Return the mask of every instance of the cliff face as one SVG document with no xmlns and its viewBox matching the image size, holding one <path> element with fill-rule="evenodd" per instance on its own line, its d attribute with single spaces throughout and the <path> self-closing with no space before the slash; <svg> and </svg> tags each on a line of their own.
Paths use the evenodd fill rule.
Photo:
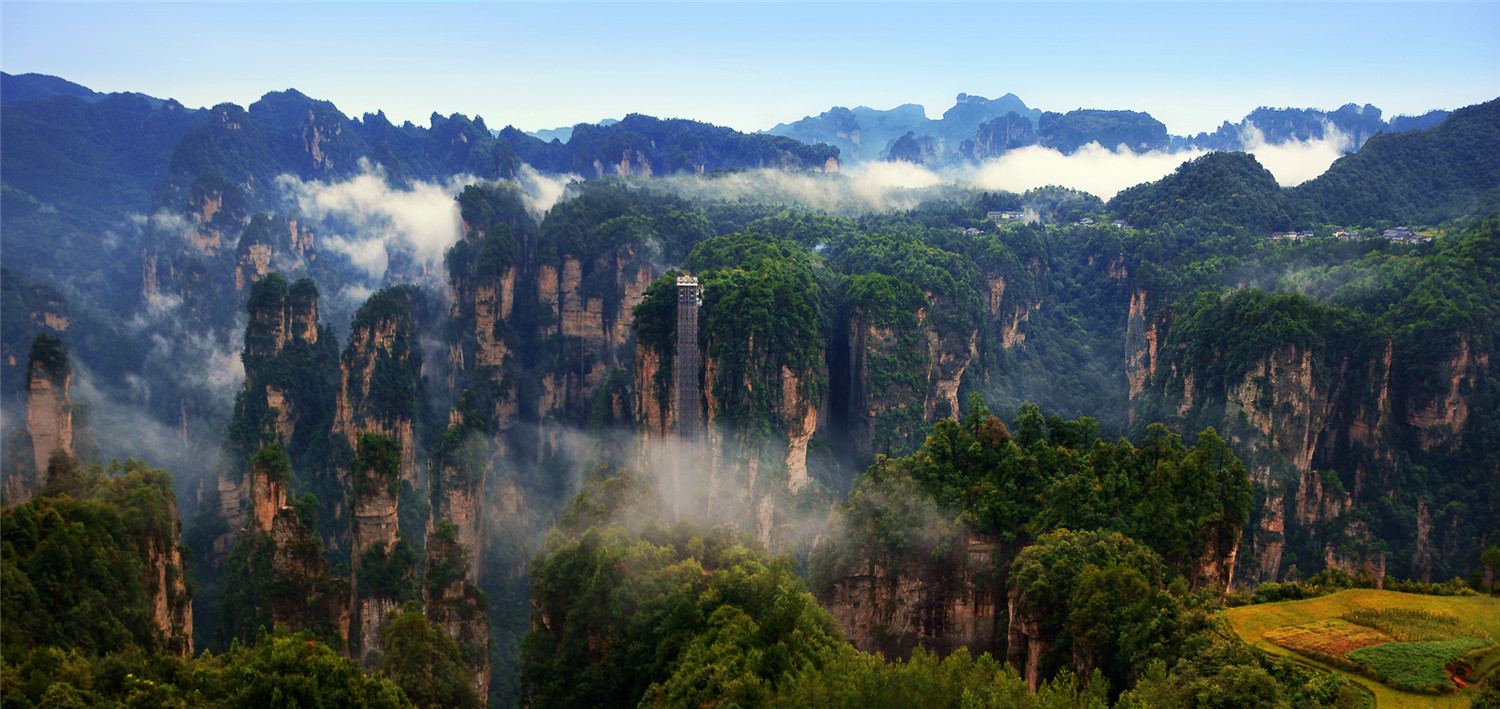
<svg viewBox="0 0 1500 709">
<path fill-rule="evenodd" d="M 1166 326 L 1161 316 L 1147 320 L 1147 293 L 1138 289 L 1132 292 L 1127 318 L 1126 335 L 1126 369 L 1129 397 L 1132 404 L 1129 414 L 1133 421 L 1135 413 L 1134 401 L 1145 390 L 1147 379 L 1157 371 L 1158 344 L 1161 330 Z"/>
<path fill-rule="evenodd" d="M 305 527 L 293 507 L 282 507 L 276 511 L 268 533 L 272 548 L 272 572 L 285 587 L 285 593 L 272 596 L 271 615 L 276 628 L 313 629 L 342 655 L 349 655 L 348 636 L 351 621 L 351 589 L 347 580 L 331 577 L 328 561 L 322 556 L 321 545 Z"/>
<path fill-rule="evenodd" d="M 428 545 L 424 599 L 426 616 L 443 627 L 464 652 L 467 664 L 473 675 L 473 683 L 482 701 L 486 701 L 490 682 L 489 625 L 486 606 L 472 578 L 475 574 L 472 553 L 454 537 L 438 534 L 431 537 Z M 461 573 L 465 567 L 469 573 Z"/>
<path fill-rule="evenodd" d="M 963 408 L 958 392 L 967 372 L 978 369 L 980 328 L 967 328 L 960 332 L 940 332 L 934 321 L 936 315 L 952 316 L 955 305 L 945 299 L 925 293 L 929 305 L 914 312 L 915 332 L 878 324 L 870 314 L 858 308 L 851 315 L 847 329 L 848 357 L 846 375 L 849 406 L 847 418 L 850 435 L 861 457 L 870 457 L 876 452 L 896 452 L 919 444 L 927 425 L 936 419 L 961 415 Z M 988 298 L 998 312 L 1000 295 L 995 293 Z M 1004 282 L 999 280 L 999 290 L 1003 294 Z"/>
<path fill-rule="evenodd" d="M 626 244 L 587 260 L 565 253 L 559 265 L 540 264 L 536 273 L 536 292 L 545 314 L 541 328 L 542 336 L 560 335 L 562 345 L 559 354 L 564 366 L 554 373 L 552 381 L 541 389 L 534 404 L 539 418 L 579 418 L 586 412 L 593 393 L 610 371 L 626 364 L 618 356 L 630 336 L 630 320 L 632 309 L 643 300 L 645 291 L 652 281 L 661 275 L 661 270 L 633 244 Z"/>
<path fill-rule="evenodd" d="M 1337 553 L 1338 541 L 1351 532 L 1340 521 L 1354 499 L 1336 480 L 1315 471 L 1337 452 L 1355 446 L 1375 451 L 1384 450 L 1388 405 L 1388 365 L 1378 359 L 1371 362 L 1326 361 L 1322 353 L 1299 347 L 1283 347 L 1249 368 L 1243 378 L 1227 387 L 1222 399 L 1213 399 L 1207 387 L 1197 382 L 1192 373 L 1153 370 L 1163 321 L 1142 327 L 1136 298 L 1132 304 L 1130 328 L 1134 350 L 1128 366 L 1132 392 L 1164 392 L 1180 386 L 1180 398 L 1167 400 L 1174 414 L 1223 429 L 1247 463 L 1252 483 L 1265 490 L 1265 501 L 1248 541 L 1255 554 L 1241 566 L 1244 582 L 1278 580 L 1288 531 L 1309 536 L 1322 555 L 1344 567 L 1370 563 L 1384 570 L 1384 560 L 1351 559 Z M 1229 563 L 1205 564 L 1200 570 L 1206 580 L 1232 582 L 1237 550 L 1220 550 L 1216 557 Z M 1385 463 L 1377 457 L 1355 465 L 1356 488 Z M 1362 405 L 1365 398 L 1352 396 L 1348 389 L 1374 382 L 1374 405 Z"/>
<path fill-rule="evenodd" d="M 969 156 L 980 161 L 999 156 L 1010 150 L 1034 144 L 1038 141 L 1031 119 L 1012 112 L 1004 116 L 993 119 L 980 125 L 973 141 Z"/>
<path fill-rule="evenodd" d="M 399 607 L 399 601 L 391 595 L 390 589 L 377 587 L 371 579 L 361 580 L 362 574 L 390 576 L 390 571 L 365 568 L 368 551 L 378 550 L 386 561 L 391 561 L 400 540 L 398 521 L 398 497 L 394 488 L 401 479 L 402 468 L 388 468 L 378 463 L 357 464 L 352 474 L 355 478 L 354 491 L 351 497 L 351 582 L 356 590 L 353 615 L 357 632 L 351 649 L 356 659 L 368 667 L 379 646 L 379 636 L 389 612 Z M 409 570 L 401 569 L 397 576 L 407 574 Z M 406 456 L 400 456 L 403 465 Z"/>
<path fill-rule="evenodd" d="M 226 524 L 226 532 L 214 541 L 210 563 L 220 565 L 238 541 L 246 537 L 259 539 L 269 535 L 276 513 L 287 505 L 287 482 L 277 473 L 271 470 L 264 460 L 258 460 L 237 478 L 228 474 L 220 476 L 217 485 L 220 505 L 219 514 Z"/>
<path fill-rule="evenodd" d="M 888 657 L 907 657 L 918 644 L 942 656 L 964 646 L 976 652 L 997 648 L 1004 619 L 1001 600 L 979 577 L 980 572 L 993 566 L 996 549 L 993 540 L 971 535 L 960 540 L 966 553 L 960 568 L 931 572 L 920 569 L 893 574 L 886 564 L 874 564 L 862 573 L 843 576 L 819 602 L 836 617 L 846 638 L 861 651 L 881 653 Z"/>
<path fill-rule="evenodd" d="M 657 382 L 659 377 L 666 377 L 660 381 L 674 382 L 673 372 L 667 370 L 662 353 L 643 343 L 636 344 L 633 374 L 634 407 L 637 419 L 640 423 L 643 438 L 648 447 L 651 442 L 664 440 L 670 436 L 675 427 L 676 417 L 675 413 L 676 397 L 669 394 L 664 397 L 659 395 Z"/>
<path fill-rule="evenodd" d="M 778 371 L 780 375 L 763 378 L 749 377 L 737 382 L 725 381 L 726 375 L 713 358 L 705 358 L 706 440 L 709 459 L 706 467 L 714 476 L 710 504 L 716 515 L 737 519 L 744 528 L 753 531 L 763 544 L 770 544 L 773 531 L 781 520 L 786 505 L 780 504 L 786 497 L 802 491 L 809 483 L 807 452 L 809 442 L 816 433 L 819 419 L 826 420 L 826 399 L 815 395 L 807 383 L 827 379 L 826 369 L 820 366 L 813 371 L 795 372 L 787 366 L 754 367 L 754 371 Z M 774 393 L 776 428 L 786 435 L 786 446 L 782 448 L 778 437 L 761 437 L 758 433 L 735 426 L 717 425 L 724 413 L 713 390 L 719 387 L 742 387 L 747 396 L 759 387 Z"/>
<path fill-rule="evenodd" d="M 1425 452 L 1440 447 L 1457 448 L 1463 444 L 1470 412 L 1468 393 L 1489 374 L 1489 354 L 1474 347 L 1470 334 L 1460 332 L 1454 353 L 1440 363 L 1431 379 L 1438 384 L 1432 392 L 1412 393 L 1404 402 L 1401 411 L 1403 422 L 1416 430 L 1420 448 Z"/>
<path fill-rule="evenodd" d="M 182 527 L 175 495 L 168 495 L 168 518 L 171 522 L 168 535 L 153 535 L 146 541 L 148 586 L 152 593 L 152 613 L 155 624 L 161 629 L 167 650 L 183 657 L 191 657 L 193 653 L 193 616 L 187 584 L 187 567 L 180 552 Z"/>
<path fill-rule="evenodd" d="M 298 219 L 272 219 L 258 214 L 240 235 L 234 253 L 234 269 L 235 291 L 242 291 L 274 271 L 295 271 L 300 270 L 318 258 L 314 246 L 315 237 L 312 231 L 299 226 Z"/>
<path fill-rule="evenodd" d="M 38 479 L 35 486 L 45 485 L 48 460 L 53 452 L 60 449 L 71 455 L 73 444 L 72 406 L 68 396 L 71 373 L 64 353 L 61 363 L 53 363 L 33 357 L 28 369 L 27 390 L 27 430 L 30 435 Z M 9 498 L 14 503 L 25 502 L 35 490 L 23 480 L 17 480 L 18 489 Z"/>
<path fill-rule="evenodd" d="M 1379 581 L 1391 562 L 1411 570 L 1397 573 L 1426 578 L 1441 555 L 1429 501 L 1420 494 L 1406 500 L 1416 512 L 1400 533 L 1411 545 L 1377 545 L 1367 524 L 1349 513 L 1352 508 L 1409 493 L 1400 489 L 1401 467 L 1424 455 L 1441 456 L 1464 447 L 1473 392 L 1489 373 L 1489 354 L 1466 333 L 1458 333 L 1451 351 L 1417 363 L 1399 361 L 1389 338 L 1375 337 L 1360 347 L 1285 345 L 1252 362 L 1235 381 L 1213 381 L 1181 365 L 1185 344 L 1163 345 L 1180 339 L 1171 314 L 1150 309 L 1143 292 L 1133 294 L 1127 325 L 1127 372 L 1133 417 L 1142 406 L 1188 430 L 1212 425 L 1234 443 L 1264 501 L 1253 513 L 1237 577 L 1244 582 L 1280 580 L 1285 572 L 1289 540 L 1295 540 L 1301 575 L 1323 566 L 1368 571 Z M 1456 525 L 1459 514 L 1451 510 L 1441 524 Z M 1397 559 L 1387 559 L 1386 549 L 1404 551 Z"/>
<path fill-rule="evenodd" d="M 318 413 L 329 408 L 313 372 L 299 370 L 287 375 L 288 362 L 281 357 L 293 345 L 304 353 L 319 342 L 317 292 L 310 281 L 300 281 L 289 288 L 278 274 L 271 274 L 256 283 L 248 303 L 249 320 L 245 334 L 246 377 L 243 395 L 237 405 L 236 418 L 259 418 L 255 412 L 265 410 L 273 416 L 260 421 L 282 446 L 296 453 L 292 443 L 326 433 L 326 422 L 315 421 Z M 274 515 L 288 503 L 285 483 L 266 484 L 264 466 L 249 465 L 246 471 L 224 471 L 216 481 L 221 517 L 227 522 L 227 530 L 214 541 L 208 561 L 216 566 L 222 563 L 243 531 L 253 530 L 262 535 L 269 533 Z M 246 456 L 260 447 L 259 436 L 252 441 L 240 441 Z M 300 360 L 300 354 L 289 359 Z"/>
<path fill-rule="evenodd" d="M 272 356 L 284 350 L 288 344 L 295 341 L 315 345 L 318 340 L 318 318 L 317 291 L 304 288 L 287 289 L 283 281 L 282 285 L 267 284 L 265 297 L 251 302 L 248 309 L 250 319 L 246 333 L 246 353 L 250 356 Z"/>
<path fill-rule="evenodd" d="M 464 325 L 462 333 L 449 341 L 447 376 L 449 388 L 456 388 L 461 374 L 465 373 L 491 383 L 493 390 L 493 402 L 488 413 L 500 431 L 508 431 L 516 425 L 519 411 L 517 383 L 506 373 L 515 369 L 515 347 L 511 339 L 510 322 L 518 294 L 518 281 L 524 275 L 513 262 L 496 269 L 492 263 L 485 269 L 476 263 L 454 264 L 450 265 L 449 284 L 451 295 L 450 320 L 456 324 Z M 511 239 L 508 234 L 490 236 L 487 232 L 499 225 L 482 224 L 465 219 L 462 223 L 460 249 L 476 251 L 484 248 L 487 237 Z M 496 443 L 502 442 L 504 438 L 497 436 Z"/>
<path fill-rule="evenodd" d="M 400 446 L 400 478 L 414 488 L 420 488 L 414 418 L 420 400 L 417 395 L 421 364 L 412 299 L 421 295 L 404 288 L 378 292 L 356 317 L 349 341 L 341 360 L 341 385 L 336 399 L 333 431 L 344 438 L 353 450 L 360 434 L 370 432 L 387 437 Z M 383 376 L 376 377 L 377 369 Z"/>
</svg>

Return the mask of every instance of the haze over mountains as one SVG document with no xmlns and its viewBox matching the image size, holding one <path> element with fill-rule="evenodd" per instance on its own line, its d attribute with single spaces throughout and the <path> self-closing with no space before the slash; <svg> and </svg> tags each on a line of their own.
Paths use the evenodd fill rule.
<svg viewBox="0 0 1500 709">
<path fill-rule="evenodd" d="M 928 119 L 924 106 L 908 104 L 889 109 L 835 107 L 823 113 L 767 128 L 763 133 L 793 138 L 807 145 L 823 143 L 839 148 L 839 158 L 845 165 L 878 160 L 897 160 L 935 166 L 999 157 L 1008 151 L 1035 145 L 1071 155 L 1092 142 L 1112 151 L 1122 147 L 1132 152 L 1210 150 L 1243 150 L 1250 146 L 1319 141 L 1334 133 L 1343 152 L 1353 152 L 1377 131 L 1399 132 L 1429 127 L 1442 121 L 1450 111 L 1436 108 L 1418 116 L 1394 116 L 1386 120 L 1377 106 L 1348 103 L 1335 110 L 1262 107 L 1235 122 L 1226 119 L 1215 132 L 1186 136 L 1168 134 L 1167 127 L 1146 113 L 1127 110 L 1078 109 L 1061 113 L 1029 107 L 1013 93 L 994 99 L 961 93 L 939 119 Z M 106 96 L 58 77 L 37 74 L 5 75 L 3 96 L 6 103 L 25 102 L 60 94 L 78 96 L 95 103 Z M 575 126 L 523 132 L 543 143 L 570 143 Z M 600 129 L 613 126 L 619 119 L 604 119 L 590 125 Z M 144 97 L 158 105 L 161 99 Z"/>
</svg>

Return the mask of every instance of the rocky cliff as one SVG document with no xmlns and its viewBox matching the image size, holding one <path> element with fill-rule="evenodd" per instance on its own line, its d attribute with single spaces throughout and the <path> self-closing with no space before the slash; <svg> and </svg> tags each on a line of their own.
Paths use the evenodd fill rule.
<svg viewBox="0 0 1500 709">
<path fill-rule="evenodd" d="M 998 157 L 1011 150 L 1035 144 L 1037 140 L 1035 126 L 1029 117 L 1010 112 L 1004 116 L 993 119 L 979 126 L 974 138 L 969 145 L 963 146 L 960 151 L 961 155 L 980 161 Z"/>
<path fill-rule="evenodd" d="M 349 580 L 332 576 L 328 562 L 323 556 L 322 546 L 316 536 L 307 529 L 295 508 L 287 506 L 276 510 L 269 532 L 269 540 L 273 548 L 271 568 L 281 590 L 272 596 L 271 615 L 275 628 L 310 629 L 342 655 L 349 655 L 348 637 L 351 624 L 351 589 Z"/>
<path fill-rule="evenodd" d="M 627 244 L 589 260 L 565 253 L 559 266 L 544 263 L 538 266 L 536 279 L 537 297 L 543 308 L 542 336 L 560 336 L 558 355 L 563 365 L 560 371 L 548 373 L 551 377 L 540 390 L 535 404 L 538 417 L 577 418 L 586 411 L 593 393 L 609 372 L 627 364 L 620 357 L 621 349 L 630 337 L 630 313 L 643 299 L 648 285 L 662 273 L 651 259 L 639 253 L 635 245 Z"/>
<path fill-rule="evenodd" d="M 388 614 L 400 606 L 403 590 L 411 585 L 415 570 L 409 566 L 411 553 L 400 533 L 398 521 L 398 496 L 406 458 L 398 443 L 380 435 L 365 433 L 358 438 L 358 453 L 353 464 L 350 501 L 351 533 L 351 582 L 355 589 L 351 646 L 354 657 L 367 667 L 371 665 L 378 650 L 380 633 Z"/>
<path fill-rule="evenodd" d="M 1415 465 L 1414 458 L 1446 455 L 1463 447 L 1471 393 L 1488 373 L 1488 354 L 1465 332 L 1454 334 L 1452 349 L 1435 358 L 1425 352 L 1417 363 L 1396 357 L 1390 337 L 1374 334 L 1343 336 L 1339 343 L 1282 344 L 1227 378 L 1190 362 L 1189 349 L 1225 346 L 1186 341 L 1173 314 L 1148 306 L 1145 292 L 1133 294 L 1127 323 L 1126 366 L 1133 417 L 1144 411 L 1153 420 L 1178 421 L 1190 429 L 1210 425 L 1225 433 L 1245 460 L 1263 502 L 1255 512 L 1235 578 L 1244 583 L 1280 580 L 1293 564 L 1301 574 L 1325 567 L 1368 570 L 1378 582 L 1393 560 L 1402 568 L 1401 575 L 1430 576 L 1435 557 L 1430 502 L 1421 492 L 1398 489 L 1403 466 Z M 1377 534 L 1352 508 L 1409 493 L 1415 517 Z M 1405 540 L 1395 548 L 1400 559 L 1391 559 L 1376 537 Z"/>
<path fill-rule="evenodd" d="M 328 413 L 332 407 L 331 386 L 325 381 L 335 350 L 330 342 L 320 343 L 317 288 L 306 278 L 290 285 L 278 274 L 272 273 L 255 283 L 247 303 L 248 319 L 245 334 L 245 383 L 238 399 L 229 444 L 234 456 L 218 474 L 216 484 L 221 517 L 227 522 L 224 531 L 214 542 L 208 560 L 216 566 L 222 562 L 244 530 L 253 528 L 263 535 L 269 533 L 273 515 L 288 503 L 285 485 L 274 489 L 261 485 L 251 460 L 267 440 L 277 442 L 310 478 L 322 478 L 328 472 L 309 459 L 308 452 L 314 438 L 327 439 Z M 246 520 L 255 517 L 253 526 Z"/>
<path fill-rule="evenodd" d="M 980 324 L 968 324 L 951 299 L 924 292 L 924 305 L 909 313 L 909 322 L 891 321 L 864 308 L 855 308 L 849 318 L 846 337 L 848 357 L 845 373 L 849 409 L 845 415 L 854 448 L 864 460 L 879 452 L 907 451 L 919 444 L 928 423 L 960 414 L 960 390 L 966 375 L 982 379 L 984 366 L 980 351 L 982 336 Z M 1009 325 L 1005 319 L 1013 315 L 1000 305 L 1005 282 L 997 278 L 992 282 L 999 289 L 986 295 L 1003 348 L 1025 339 L 1017 330 L 1026 310 L 1021 308 Z"/>
<path fill-rule="evenodd" d="M 736 522 L 766 543 L 791 509 L 786 500 L 810 488 L 809 449 L 813 438 L 824 431 L 828 421 L 827 368 L 823 361 L 799 365 L 771 351 L 767 338 L 736 332 L 699 331 L 697 358 L 702 368 L 683 379 L 699 386 L 680 400 L 675 393 L 681 357 L 677 346 L 678 297 L 672 276 L 641 290 L 650 293 L 649 302 L 636 314 L 635 327 L 651 331 L 637 337 L 629 395 L 620 398 L 633 406 L 632 420 L 640 422 L 641 442 L 637 466 L 666 471 L 671 489 L 663 493 L 677 510 Z M 677 426 L 681 401 L 696 401 L 702 410 L 690 412 L 705 424 L 701 432 L 683 440 Z M 714 315 L 703 305 L 697 317 L 704 324 Z M 715 351 L 732 357 L 729 365 Z"/>
<path fill-rule="evenodd" d="M 427 617 L 444 628 L 459 647 L 473 676 L 473 683 L 483 702 L 487 698 L 490 679 L 490 627 L 487 615 L 488 601 L 472 579 L 474 575 L 473 552 L 459 542 L 457 535 L 450 533 L 453 528 L 440 526 L 429 539 L 424 577 L 423 598 Z"/>
<path fill-rule="evenodd" d="M 353 450 L 361 433 L 377 433 L 394 441 L 400 450 L 400 479 L 414 489 L 421 489 L 421 484 L 414 424 L 420 406 L 421 374 L 422 363 L 416 315 L 423 301 L 420 291 L 410 286 L 399 286 L 377 292 L 356 315 L 340 364 L 341 382 L 337 395 L 333 429 Z"/>
<path fill-rule="evenodd" d="M 165 641 L 167 650 L 183 657 L 191 657 L 193 653 L 193 619 L 191 597 L 188 589 L 187 566 L 182 554 L 182 525 L 175 494 L 167 494 L 167 517 L 170 521 L 167 534 L 153 534 L 146 540 L 148 588 L 152 595 L 152 616 Z"/>
<path fill-rule="evenodd" d="M 239 236 L 235 247 L 233 263 L 235 291 L 242 291 L 274 271 L 287 272 L 304 271 L 317 257 L 314 245 L 315 237 L 312 231 L 300 225 L 298 219 L 273 217 L 258 213 L 249 222 Z"/>
<path fill-rule="evenodd" d="M 839 577 L 828 592 L 820 595 L 819 603 L 836 617 L 846 638 L 861 651 L 880 653 L 888 657 L 907 657 L 918 644 L 942 656 L 962 646 L 977 652 L 998 649 L 1006 618 L 1002 594 L 998 594 L 981 577 L 997 563 L 995 542 L 981 535 L 966 534 L 957 542 L 964 554 L 953 567 L 938 565 L 896 571 L 888 561 L 867 564 L 862 572 Z"/>
<path fill-rule="evenodd" d="M 58 450 L 71 454 L 73 447 L 73 409 L 68 393 L 72 372 L 68 355 L 60 340 L 44 334 L 33 340 L 27 379 L 27 432 L 30 438 L 37 477 L 33 486 L 28 484 L 23 474 L 17 481 L 17 488 L 13 493 L 7 480 L 7 495 L 13 504 L 26 501 L 36 489 L 46 484 L 46 473 L 51 455 Z"/>
<path fill-rule="evenodd" d="M 784 364 L 752 367 L 759 375 L 733 380 L 712 357 L 706 357 L 704 372 L 705 429 L 701 466 L 689 466 L 712 477 L 698 491 L 707 494 L 707 513 L 715 518 L 732 519 L 744 529 L 750 530 L 764 544 L 771 545 L 773 531 L 787 520 L 792 509 L 790 498 L 806 490 L 811 480 L 808 470 L 808 444 L 819 431 L 819 421 L 827 421 L 827 401 L 814 383 L 827 380 L 826 368 L 820 366 L 810 371 L 795 371 Z M 741 389 L 741 395 L 753 395 L 758 388 L 768 392 L 775 422 L 769 431 L 750 428 L 726 414 L 719 397 L 731 389 Z"/>
</svg>

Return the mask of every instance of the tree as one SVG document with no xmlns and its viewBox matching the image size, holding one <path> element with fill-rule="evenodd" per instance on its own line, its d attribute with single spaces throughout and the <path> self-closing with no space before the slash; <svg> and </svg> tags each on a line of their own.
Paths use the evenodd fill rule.
<svg viewBox="0 0 1500 709">
<path fill-rule="evenodd" d="M 1485 567 L 1486 587 L 1488 592 L 1493 595 L 1495 590 L 1494 583 L 1497 568 L 1500 568 L 1500 546 L 1492 544 L 1483 551 L 1480 555 L 1480 563 Z"/>
<path fill-rule="evenodd" d="M 381 675 L 388 678 L 403 690 L 408 698 L 418 707 L 453 707 L 476 708 L 481 705 L 469 671 L 463 661 L 459 647 L 442 627 L 429 621 L 413 601 L 409 601 L 398 611 L 391 611 L 380 636 L 381 656 L 376 668 Z"/>
</svg>

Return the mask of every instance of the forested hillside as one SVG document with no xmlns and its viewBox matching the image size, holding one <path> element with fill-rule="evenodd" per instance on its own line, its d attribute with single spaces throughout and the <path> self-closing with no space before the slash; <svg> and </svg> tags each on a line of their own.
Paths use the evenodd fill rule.
<svg viewBox="0 0 1500 709">
<path fill-rule="evenodd" d="M 1286 189 L 1249 153 L 1211 152 L 1109 199 L 1055 185 L 1008 193 L 945 182 L 879 192 L 839 168 L 839 148 L 636 114 L 550 143 L 457 114 L 402 127 L 290 91 L 195 111 L 134 96 L 55 95 L 6 107 L 3 305 L 5 705 L 242 705 L 278 695 L 377 706 L 650 705 L 1363 706 L 1355 684 L 1245 645 L 1218 620 L 1223 607 L 1309 596 L 1353 585 L 1455 595 L 1485 590 L 1500 532 L 1500 388 L 1493 373 L 1500 303 L 1500 101 L 1462 109 L 1426 128 L 1374 135 L 1318 179 Z M 1073 150 L 1101 134 L 1145 152 L 1174 141 L 1154 118 L 1130 111 L 1017 112 L 1011 101 L 965 97 L 935 130 L 974 126 L 969 156 L 1034 143 Z M 1495 666 L 1480 653 L 1451 675 L 1474 684 Z M 916 155 L 937 145 L 909 130 L 891 139 Z M 1341 120 L 1380 131 L 1378 112 L 1342 110 Z M 1299 136 L 1309 116 L 1286 114 L 1285 131 Z"/>
</svg>

